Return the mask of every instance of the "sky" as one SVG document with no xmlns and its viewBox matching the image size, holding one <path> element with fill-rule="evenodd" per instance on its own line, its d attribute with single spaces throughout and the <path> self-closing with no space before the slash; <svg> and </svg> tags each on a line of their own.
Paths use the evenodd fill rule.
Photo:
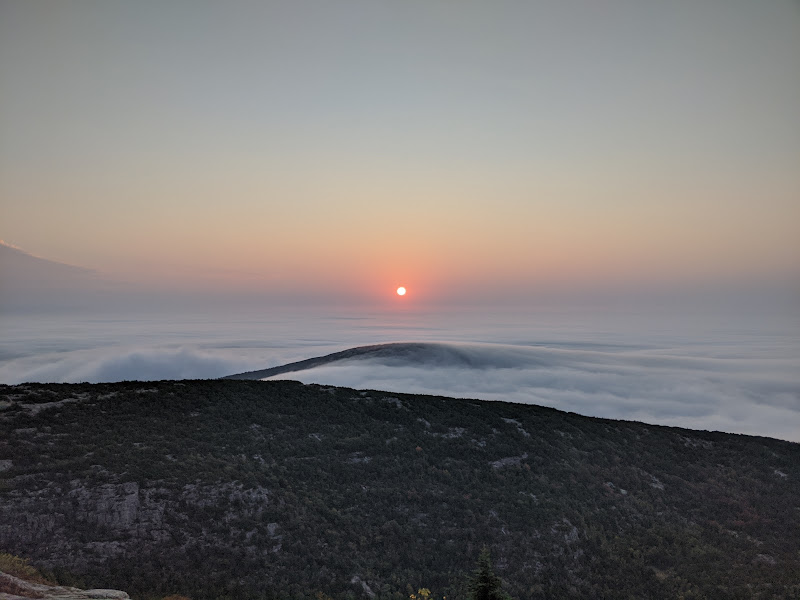
<svg viewBox="0 0 800 600">
<path fill-rule="evenodd" d="M 528 300 L 546 293 L 590 294 L 614 289 L 797 286 L 800 272 L 800 4 L 792 0 L 743 0 L 475 2 L 469 0 L 224 2 L 188 1 L 1 1 L 0 16 L 0 238 L 39 257 L 83 267 L 138 288 L 214 294 L 218 291 L 306 301 L 386 302 L 400 284 L 410 290 L 404 301 L 448 304 Z"/>
</svg>

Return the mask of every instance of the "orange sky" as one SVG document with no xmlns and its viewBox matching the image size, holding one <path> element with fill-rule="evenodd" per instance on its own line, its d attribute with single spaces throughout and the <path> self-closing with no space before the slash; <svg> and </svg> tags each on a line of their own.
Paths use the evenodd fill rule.
<svg viewBox="0 0 800 600">
<path fill-rule="evenodd" d="M 782 2 L 749 3 L 720 1 L 704 6 L 635 7 L 615 1 L 599 16 L 591 3 L 487 6 L 466 1 L 457 15 L 440 7 L 416 4 L 379 8 L 363 2 L 316 6 L 317 15 L 288 6 L 243 4 L 235 15 L 212 5 L 196 10 L 144 6 L 100 7 L 83 2 L 3 5 L 0 23 L 0 80 L 5 96 L 0 112 L 0 237 L 38 255 L 99 270 L 111 277 L 148 286 L 330 298 L 389 299 L 401 283 L 410 289 L 405 303 L 474 297 L 523 299 L 541 292 L 658 284 L 797 282 L 800 271 L 800 127 L 799 10 Z"/>
</svg>

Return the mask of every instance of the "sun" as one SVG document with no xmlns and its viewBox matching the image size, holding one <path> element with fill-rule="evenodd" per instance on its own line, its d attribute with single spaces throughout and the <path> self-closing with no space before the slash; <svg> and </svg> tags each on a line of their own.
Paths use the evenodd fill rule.
<svg viewBox="0 0 800 600">
<path fill-rule="evenodd" d="M 406 288 L 401 286 L 397 288 L 396 292 L 398 296 L 404 296 L 406 293 Z"/>
</svg>

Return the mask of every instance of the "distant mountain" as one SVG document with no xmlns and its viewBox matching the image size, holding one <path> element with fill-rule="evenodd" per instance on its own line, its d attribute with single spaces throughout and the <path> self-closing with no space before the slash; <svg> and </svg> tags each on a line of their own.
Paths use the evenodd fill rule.
<svg viewBox="0 0 800 600">
<path fill-rule="evenodd" d="M 358 360 L 381 360 L 382 364 L 438 366 L 460 366 L 474 368 L 497 365 L 481 364 L 475 365 L 475 359 L 470 353 L 451 344 L 428 342 L 396 342 L 356 347 L 322 356 L 307 359 L 273 367 L 226 376 L 224 379 L 259 380 L 282 374 L 302 371 L 343 361 Z"/>
<path fill-rule="evenodd" d="M 123 589 L 139 599 L 182 593 L 196 600 L 224 598 L 372 598 L 407 600 L 410 590 L 427 587 L 435 598 L 464 599 L 464 583 L 482 547 L 488 546 L 507 591 L 519 599 L 601 598 L 605 599 L 746 598 L 797 599 L 800 595 L 800 445 L 778 440 L 591 418 L 538 406 L 337 388 L 283 381 L 211 380 L 0 386 L 0 550 L 31 558 L 34 565 L 52 572 L 67 569 L 93 587 Z"/>
<path fill-rule="evenodd" d="M 105 290 L 107 286 L 95 271 L 34 256 L 23 250 L 0 241 L 0 308 L 6 309 L 47 307 L 52 306 L 60 308 L 83 303 L 94 298 L 95 294 Z"/>
</svg>

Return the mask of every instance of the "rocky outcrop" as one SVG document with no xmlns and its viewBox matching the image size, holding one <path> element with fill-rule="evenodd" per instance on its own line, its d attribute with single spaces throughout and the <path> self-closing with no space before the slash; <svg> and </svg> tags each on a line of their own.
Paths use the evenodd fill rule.
<svg viewBox="0 0 800 600">
<path fill-rule="evenodd" d="M 0 600 L 28 600 L 32 599 L 51 600 L 124 600 L 130 598 L 128 594 L 122 591 L 106 589 L 97 589 L 83 590 L 71 587 L 53 586 L 30 582 L 0 571 Z"/>
<path fill-rule="evenodd" d="M 52 483 L 44 488 L 11 491 L 7 496 L 7 509 L 0 513 L 0 542 L 18 548 L 27 556 L 35 556 L 38 563 L 47 568 L 60 566 L 80 572 L 88 564 L 102 564 L 106 561 L 145 552 L 157 553 L 161 547 L 174 548 L 180 535 L 205 548 L 225 546 L 240 520 L 259 519 L 270 503 L 270 492 L 262 487 L 246 490 L 238 483 L 225 482 L 214 485 L 188 484 L 177 490 L 158 486 L 142 487 L 136 482 L 95 485 L 84 479 L 73 479 L 61 484 Z M 268 537 L 276 537 L 273 524 L 272 530 L 267 525 Z"/>
</svg>

